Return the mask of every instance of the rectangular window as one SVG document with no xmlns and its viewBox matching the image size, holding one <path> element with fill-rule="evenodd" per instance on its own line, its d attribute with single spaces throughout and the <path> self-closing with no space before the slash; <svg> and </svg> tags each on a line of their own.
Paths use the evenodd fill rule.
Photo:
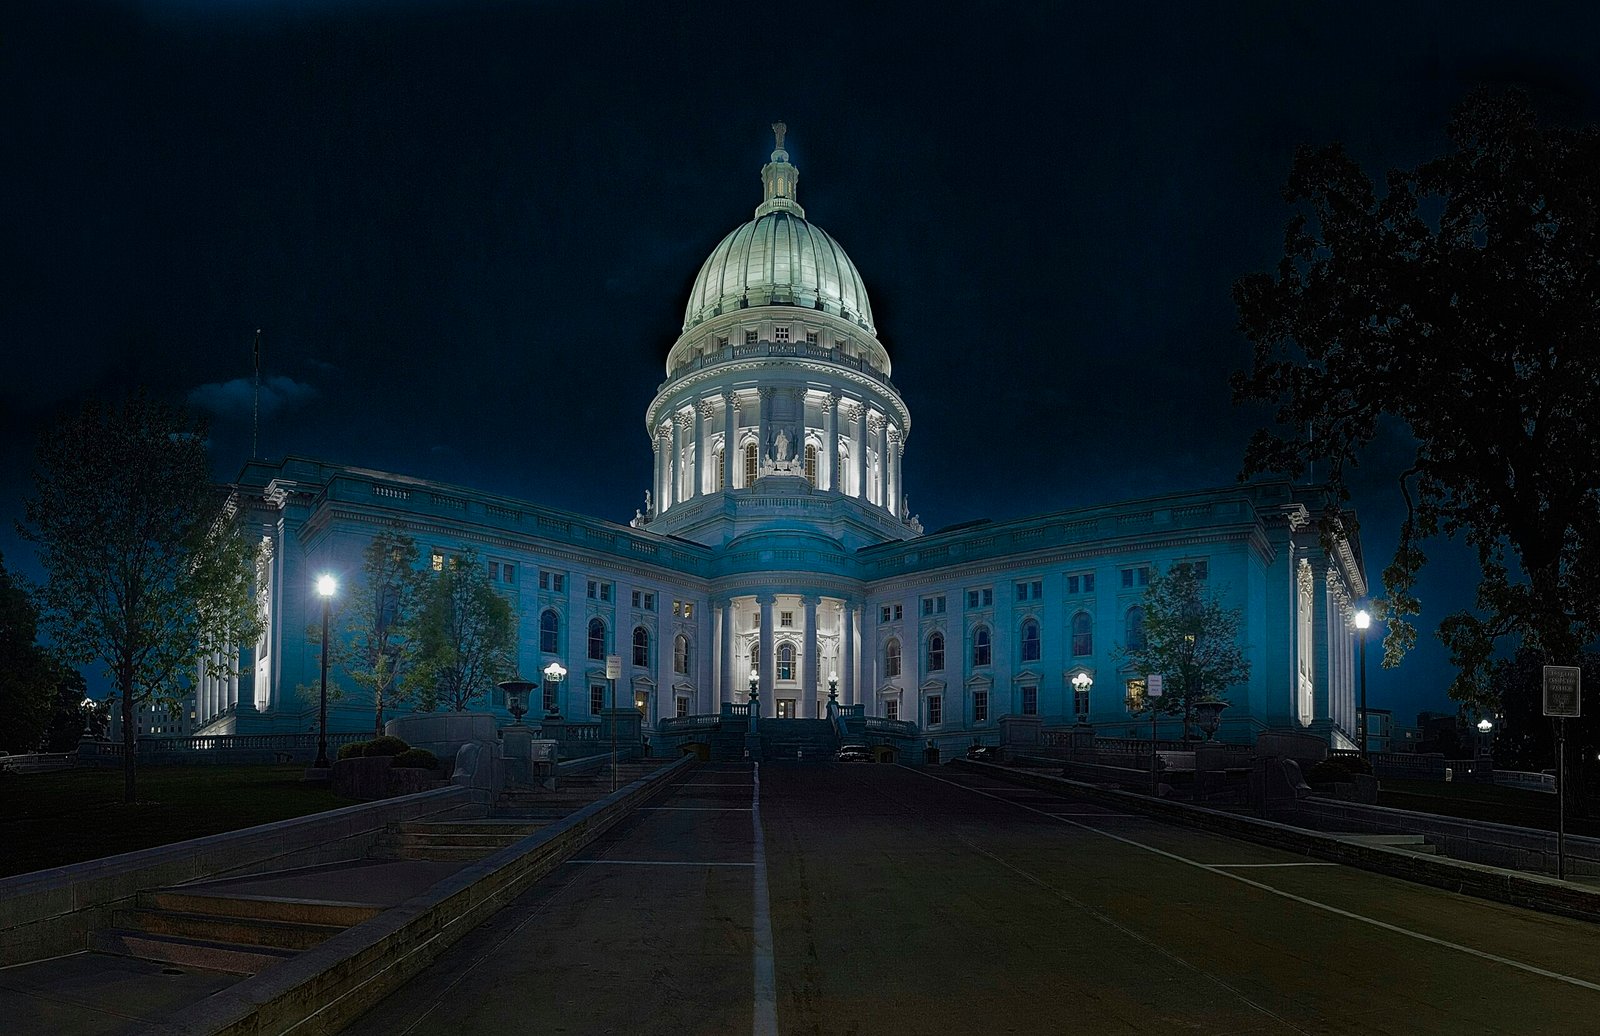
<svg viewBox="0 0 1600 1036">
<path fill-rule="evenodd" d="M 1016 601 L 1038 600 L 1042 598 L 1042 581 L 1036 580 L 1015 583 Z"/>
<path fill-rule="evenodd" d="M 676 700 L 676 713 L 677 717 L 682 718 L 688 716 L 689 712 L 689 698 L 680 695 Z"/>
<path fill-rule="evenodd" d="M 588 580 L 587 585 L 587 596 L 591 599 L 609 602 L 612 598 L 612 583 L 593 580 Z"/>
<path fill-rule="evenodd" d="M 903 617 L 903 605 L 899 604 L 888 604 L 880 606 L 880 622 L 885 623 L 896 621 L 900 621 Z"/>
<path fill-rule="evenodd" d="M 1022 695 L 1022 714 L 1027 715 L 1038 715 L 1038 695 L 1036 686 L 1025 686 L 1021 689 Z"/>
<path fill-rule="evenodd" d="M 433 571 L 440 572 L 443 570 L 444 557 L 442 553 L 436 552 L 431 553 L 431 566 Z"/>
<path fill-rule="evenodd" d="M 730 338 L 727 336 L 718 336 L 717 341 L 717 347 L 720 349 L 724 349 L 730 347 Z"/>
<path fill-rule="evenodd" d="M 942 724 L 942 700 L 941 696 L 935 695 L 927 698 L 928 726 L 938 726 Z"/>
<path fill-rule="evenodd" d="M 972 609 L 983 607 L 993 607 L 993 588 L 984 588 L 976 590 L 968 590 L 967 595 L 967 608 Z"/>
<path fill-rule="evenodd" d="M 1082 584 L 1083 592 L 1088 593 L 1094 592 L 1095 588 L 1095 575 L 1091 573 L 1087 573 L 1082 576 Z"/>
<path fill-rule="evenodd" d="M 1122 588 L 1144 587 L 1149 585 L 1150 569 L 1145 567 L 1121 569 Z"/>
<path fill-rule="evenodd" d="M 806 344 L 814 346 L 818 344 L 818 334 L 815 332 L 806 332 Z"/>
<path fill-rule="evenodd" d="M 794 624 L 794 612 L 789 610 L 780 611 L 780 626 L 786 628 L 793 628 Z"/>
<path fill-rule="evenodd" d="M 1081 719 L 1086 718 L 1090 711 L 1089 689 L 1081 689 L 1074 685 L 1074 705 L 1076 715 Z"/>
<path fill-rule="evenodd" d="M 746 345 L 753 345 L 758 343 L 758 334 L 756 330 L 752 329 L 746 330 L 744 339 Z"/>
<path fill-rule="evenodd" d="M 600 714 L 605 705 L 605 695 L 606 689 L 605 685 L 596 684 L 592 684 L 590 688 L 590 700 L 591 714 L 596 715 Z"/>
<path fill-rule="evenodd" d="M 540 569 L 538 583 L 540 590 L 559 592 L 564 591 L 564 575 Z"/>
<path fill-rule="evenodd" d="M 672 603 L 672 615 L 675 617 L 681 616 L 682 602 L 675 600 Z"/>
<path fill-rule="evenodd" d="M 632 593 L 632 606 L 635 608 L 641 608 L 642 604 L 642 592 L 638 590 L 634 590 Z"/>
<path fill-rule="evenodd" d="M 652 592 L 646 592 L 644 595 L 644 602 L 643 606 L 644 610 L 652 612 L 656 610 L 656 595 Z"/>
<path fill-rule="evenodd" d="M 1192 568 L 1194 575 L 1197 580 L 1207 580 L 1209 572 L 1208 560 L 1202 559 L 1192 562 Z"/>
<path fill-rule="evenodd" d="M 885 701 L 885 718 L 893 722 L 898 719 L 898 699 L 889 699 Z"/>
<path fill-rule="evenodd" d="M 502 569 L 502 581 L 508 584 L 516 584 L 516 569 L 514 565 L 510 563 L 503 563 L 501 567 Z"/>
<path fill-rule="evenodd" d="M 988 713 L 989 695 L 987 691 L 976 691 L 973 696 L 974 722 L 979 724 L 986 723 L 988 719 Z"/>
<path fill-rule="evenodd" d="M 545 680 L 543 684 L 543 709 L 548 714 L 557 712 L 557 692 L 559 685 L 553 681 Z"/>
<path fill-rule="evenodd" d="M 587 597 L 590 599 L 598 599 L 598 582 L 590 579 L 587 583 Z"/>
<path fill-rule="evenodd" d="M 923 598 L 921 603 L 922 615 L 929 616 L 942 614 L 946 613 L 946 595 L 936 595 L 929 597 Z"/>
<path fill-rule="evenodd" d="M 1080 576 L 1073 575 L 1066 578 L 1067 589 L 1066 592 L 1070 595 L 1074 595 L 1080 593 Z"/>
<path fill-rule="evenodd" d="M 786 326 L 776 326 L 774 329 L 774 340 L 782 342 L 790 341 L 790 329 Z"/>
</svg>

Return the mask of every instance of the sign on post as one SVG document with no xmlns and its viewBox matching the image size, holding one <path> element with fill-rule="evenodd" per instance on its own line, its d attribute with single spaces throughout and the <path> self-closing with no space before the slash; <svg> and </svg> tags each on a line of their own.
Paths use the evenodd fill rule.
<svg viewBox="0 0 1600 1036">
<path fill-rule="evenodd" d="M 1577 667 L 1544 665 L 1543 670 L 1543 714 L 1550 717 L 1579 718 L 1581 711 L 1581 669 Z"/>
<path fill-rule="evenodd" d="M 1150 698 L 1158 698 L 1163 696 L 1163 677 L 1159 674 L 1151 674 L 1146 676 L 1146 695 Z"/>
<path fill-rule="evenodd" d="M 621 658 L 617 655 L 607 655 L 606 660 L 605 672 L 607 680 L 616 680 L 620 678 L 621 674 Z"/>
</svg>

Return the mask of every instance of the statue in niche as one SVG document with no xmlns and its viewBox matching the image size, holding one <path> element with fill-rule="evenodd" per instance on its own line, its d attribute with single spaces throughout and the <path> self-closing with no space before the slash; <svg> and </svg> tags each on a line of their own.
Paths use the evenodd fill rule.
<svg viewBox="0 0 1600 1036">
<path fill-rule="evenodd" d="M 652 505 L 650 490 L 646 489 L 644 493 L 644 503 L 643 512 L 646 514 L 650 514 Z"/>
<path fill-rule="evenodd" d="M 781 429 L 777 432 L 774 447 L 773 458 L 779 465 L 789 460 L 789 439 L 785 431 Z"/>
</svg>

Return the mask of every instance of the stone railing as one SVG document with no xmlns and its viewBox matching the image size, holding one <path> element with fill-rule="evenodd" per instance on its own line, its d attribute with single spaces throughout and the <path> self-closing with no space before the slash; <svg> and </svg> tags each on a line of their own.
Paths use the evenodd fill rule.
<svg viewBox="0 0 1600 1036">
<path fill-rule="evenodd" d="M 731 362 L 772 357 L 789 357 L 818 360 L 856 371 L 898 393 L 890 378 L 880 370 L 861 358 L 851 356 L 836 347 L 830 349 L 801 342 L 782 342 L 762 341 L 754 344 L 731 345 L 676 365 L 672 370 L 667 382 L 663 382 L 657 389 L 664 389 L 671 381 L 693 372 Z"/>
<path fill-rule="evenodd" d="M 864 704 L 842 705 L 837 706 L 837 712 L 839 716 L 846 718 L 855 718 L 864 716 Z"/>
<path fill-rule="evenodd" d="M 657 728 L 657 734 L 669 736 L 715 729 L 721 727 L 721 715 L 695 715 L 694 716 L 674 717 L 659 721 Z"/>
<path fill-rule="evenodd" d="M 77 764 L 77 752 L 63 752 L 61 753 L 31 753 L 0 757 L 0 769 L 18 773 L 31 773 L 70 768 Z"/>
<path fill-rule="evenodd" d="M 136 742 L 136 757 L 141 764 L 224 764 L 266 762 L 312 762 L 317 754 L 319 737 L 317 733 L 288 733 L 284 734 L 258 734 L 198 735 L 183 737 L 139 737 Z M 119 765 L 125 751 L 121 741 L 81 741 L 75 754 L 79 765 Z M 372 735 L 364 732 L 331 732 L 326 736 L 330 758 L 345 744 L 371 740 Z"/>
<path fill-rule="evenodd" d="M 752 709 L 748 703 L 734 703 L 726 702 L 721 705 L 722 710 L 721 715 L 727 717 L 733 717 L 747 719 Z"/>
<path fill-rule="evenodd" d="M 885 734 L 898 737 L 916 737 L 918 732 L 915 724 L 908 721 L 892 720 L 880 717 L 867 717 L 865 727 L 867 732 L 872 733 Z"/>
</svg>

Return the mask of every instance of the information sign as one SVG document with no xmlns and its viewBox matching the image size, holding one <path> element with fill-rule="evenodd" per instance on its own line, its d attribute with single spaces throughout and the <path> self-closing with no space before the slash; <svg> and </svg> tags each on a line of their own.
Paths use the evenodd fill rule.
<svg viewBox="0 0 1600 1036">
<path fill-rule="evenodd" d="M 1543 670 L 1543 715 L 1552 717 L 1579 718 L 1581 706 L 1581 669 L 1576 667 L 1544 665 Z"/>
<path fill-rule="evenodd" d="M 1146 676 L 1146 695 L 1150 698 L 1158 698 L 1163 696 L 1163 677 L 1159 674 L 1152 674 Z"/>
<path fill-rule="evenodd" d="M 620 678 L 621 674 L 621 658 L 617 655 L 608 655 L 606 658 L 606 678 L 609 680 L 616 680 Z"/>
</svg>

